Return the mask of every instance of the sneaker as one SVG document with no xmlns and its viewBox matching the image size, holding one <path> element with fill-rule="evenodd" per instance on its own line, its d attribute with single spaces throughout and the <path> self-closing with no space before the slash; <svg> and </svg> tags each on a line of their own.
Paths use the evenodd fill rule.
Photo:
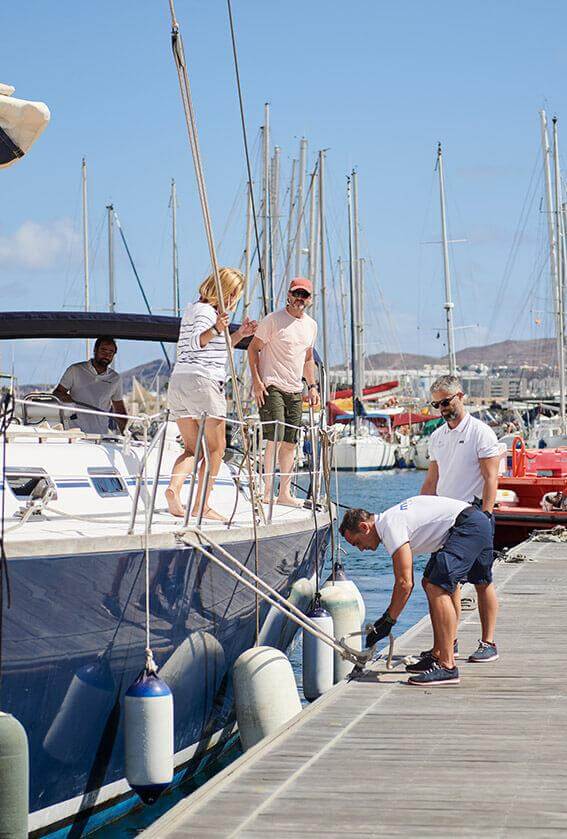
<svg viewBox="0 0 567 839">
<path fill-rule="evenodd" d="M 410 673 L 419 673 L 424 672 L 429 669 L 432 665 L 436 663 L 436 660 L 430 650 L 427 655 L 423 655 L 417 662 L 410 664 L 406 665 L 406 671 Z"/>
<path fill-rule="evenodd" d="M 496 645 L 494 643 L 484 642 L 480 639 L 478 649 L 473 654 L 469 656 L 468 661 L 472 663 L 484 663 L 494 661 L 499 658 Z"/>
<path fill-rule="evenodd" d="M 433 648 L 425 651 L 420 652 L 419 655 L 420 658 L 433 658 Z M 454 657 L 459 659 L 459 652 L 458 639 L 455 639 L 453 647 Z"/>
<path fill-rule="evenodd" d="M 447 686 L 458 685 L 460 682 L 458 667 L 448 668 L 442 667 L 438 662 L 433 661 L 429 669 L 411 676 L 408 680 L 407 684 L 417 686 L 427 687 L 436 686 Z"/>
</svg>

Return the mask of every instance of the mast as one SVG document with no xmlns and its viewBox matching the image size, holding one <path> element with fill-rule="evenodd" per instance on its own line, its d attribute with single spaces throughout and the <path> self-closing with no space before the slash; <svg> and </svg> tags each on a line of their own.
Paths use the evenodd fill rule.
<svg viewBox="0 0 567 839">
<path fill-rule="evenodd" d="M 174 179 L 171 180 L 170 206 L 172 211 L 172 304 L 172 309 L 175 316 L 180 317 L 180 302 L 179 281 L 178 260 L 177 237 L 177 199 L 176 184 Z"/>
<path fill-rule="evenodd" d="M 441 143 L 438 143 L 437 166 L 439 174 L 440 201 L 442 242 L 444 269 L 445 291 L 445 302 L 444 306 L 446 314 L 447 345 L 449 362 L 449 375 L 456 375 L 456 362 L 453 317 L 453 310 L 454 306 L 451 296 L 451 283 L 448 248 L 446 221 L 445 194 L 442 152 Z"/>
<path fill-rule="evenodd" d="M 302 255 L 302 238 L 303 216 L 304 191 L 307 160 L 307 142 L 306 138 L 302 137 L 300 142 L 299 161 L 298 189 L 297 194 L 297 224 L 295 248 L 295 265 L 294 274 L 296 277 L 301 275 Z"/>
<path fill-rule="evenodd" d="M 353 257 L 352 255 L 355 292 L 356 322 L 356 331 L 355 335 L 357 347 L 357 372 L 356 376 L 357 384 L 357 392 L 352 394 L 361 400 L 364 384 L 364 353 L 363 349 L 364 331 L 364 291 L 360 257 L 359 256 L 359 230 L 357 173 L 354 169 L 351 176 L 352 180 L 353 231 Z"/>
<path fill-rule="evenodd" d="M 316 294 L 316 287 L 315 283 L 316 277 L 317 232 L 316 201 L 316 192 L 317 168 L 316 166 L 311 176 L 310 191 L 309 228 L 308 267 L 308 276 L 313 285 L 312 310 L 313 317 L 315 318 Z M 298 215 L 301 211 L 298 207 Z"/>
<path fill-rule="evenodd" d="M 247 317 L 250 304 L 251 259 L 252 220 L 252 205 L 251 194 L 253 186 L 248 182 L 247 193 L 246 224 L 245 257 L 245 283 L 243 293 L 243 320 Z"/>
<path fill-rule="evenodd" d="M 327 328 L 326 276 L 324 205 L 324 184 L 325 150 L 319 151 L 319 229 L 320 251 L 321 307 L 322 332 L 323 346 L 323 363 L 326 371 L 325 380 L 325 391 L 322 395 L 323 399 L 323 405 L 326 411 L 329 398 L 329 378 Z"/>
<path fill-rule="evenodd" d="M 341 311 L 343 330 L 343 335 L 347 380 L 350 379 L 350 359 L 348 349 L 349 344 L 348 335 L 348 323 L 347 314 L 346 293 L 344 285 L 343 262 L 342 258 L 338 257 L 338 268 L 339 284 L 341 304 Z"/>
<path fill-rule="evenodd" d="M 553 116 L 553 147 L 554 169 L 554 199 L 555 203 L 554 210 L 557 247 L 557 289 L 556 293 L 557 309 L 557 345 L 559 376 L 560 402 L 561 432 L 565 434 L 565 341 L 564 318 L 564 241 L 563 230 L 561 177 L 559 163 L 558 138 L 557 118 Z"/>
<path fill-rule="evenodd" d="M 115 312 L 116 299 L 115 294 L 114 258 L 114 208 L 112 204 L 106 205 L 107 215 L 108 237 L 108 278 L 109 300 L 109 312 Z"/>
<path fill-rule="evenodd" d="M 269 103 L 265 103 L 264 110 L 263 141 L 263 257 L 263 264 L 264 274 L 267 280 L 268 286 L 268 303 L 270 312 L 274 310 L 274 296 L 273 267 L 271 264 L 271 252 L 270 243 L 271 239 L 270 228 L 270 142 L 269 115 Z"/>
<path fill-rule="evenodd" d="M 295 177 L 297 160 L 293 158 L 292 162 L 290 183 L 289 202 L 288 227 L 287 243 L 285 269 L 285 292 L 289 286 L 291 262 L 293 250 L 294 232 L 293 222 L 294 210 L 295 186 Z"/>
<path fill-rule="evenodd" d="M 271 238 L 272 266 L 272 275 L 276 271 L 278 256 L 278 244 L 280 236 L 279 219 L 279 193 L 280 171 L 280 164 L 281 150 L 279 146 L 275 146 L 272 159 L 271 172 L 271 224 L 270 222 Z"/>
<path fill-rule="evenodd" d="M 353 228 L 352 209 L 351 178 L 347 177 L 348 232 L 349 252 L 349 273 L 350 295 L 350 319 L 352 370 L 353 415 L 354 425 L 354 435 L 358 436 L 359 423 L 356 395 L 358 391 L 357 370 L 358 366 L 357 359 L 356 326 L 356 298 L 355 277 L 353 253 Z"/>
<path fill-rule="evenodd" d="M 90 306 L 89 269 L 89 254 L 88 231 L 87 183 L 87 167 L 86 160 L 83 156 L 82 161 L 82 209 L 83 231 L 83 257 L 84 279 L 84 311 L 88 313 Z M 88 337 L 86 340 L 86 359 L 89 360 L 90 356 L 90 342 Z"/>
</svg>

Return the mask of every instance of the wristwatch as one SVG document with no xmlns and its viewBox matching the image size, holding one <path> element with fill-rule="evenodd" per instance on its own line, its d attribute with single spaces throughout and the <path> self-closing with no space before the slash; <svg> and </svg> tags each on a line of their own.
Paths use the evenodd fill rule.
<svg viewBox="0 0 567 839">
<path fill-rule="evenodd" d="M 215 335 L 219 336 L 223 333 L 217 329 L 216 325 L 211 326 L 211 330 Z"/>
<path fill-rule="evenodd" d="M 318 387 L 316 383 L 314 383 L 309 385 L 308 386 L 308 390 L 315 388 L 318 392 Z"/>
</svg>

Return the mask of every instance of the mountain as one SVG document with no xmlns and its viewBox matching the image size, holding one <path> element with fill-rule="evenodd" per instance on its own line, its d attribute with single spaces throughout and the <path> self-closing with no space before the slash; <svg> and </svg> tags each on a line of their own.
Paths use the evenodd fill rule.
<svg viewBox="0 0 567 839">
<path fill-rule="evenodd" d="M 527 367 L 556 367 L 557 363 L 556 344 L 554 339 L 543 338 L 518 341 L 509 340 L 483 346 L 470 347 L 460 350 L 456 354 L 457 366 L 464 367 L 485 364 L 489 366 Z M 413 369 L 428 365 L 447 363 L 447 356 L 439 357 L 423 355 L 380 352 L 366 357 L 366 365 L 367 369 Z"/>
</svg>

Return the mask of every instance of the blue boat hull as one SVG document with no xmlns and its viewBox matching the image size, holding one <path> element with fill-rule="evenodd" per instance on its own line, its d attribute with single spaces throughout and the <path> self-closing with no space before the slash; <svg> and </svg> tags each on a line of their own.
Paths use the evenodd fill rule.
<svg viewBox="0 0 567 839">
<path fill-rule="evenodd" d="M 2 707 L 20 720 L 28 733 L 30 752 L 30 827 L 32 835 L 83 836 L 138 803 L 124 781 L 123 695 L 144 664 L 145 637 L 144 553 L 140 551 L 9 558 L 12 607 L 5 613 Z M 151 550 L 150 579 L 151 643 L 155 658 L 174 695 L 177 781 L 185 780 L 221 752 L 235 738 L 231 671 L 235 659 L 255 642 L 256 623 L 254 594 L 189 546 Z M 286 597 L 295 579 L 313 576 L 316 558 L 321 564 L 329 535 L 327 525 L 314 534 L 310 529 L 260 540 L 259 569 L 260 577 Z M 269 642 L 285 651 L 295 635 L 296 624 L 283 620 Z M 241 561 L 254 570 L 254 544 L 249 540 L 224 545 Z M 260 600 L 260 626 L 271 607 Z"/>
</svg>

